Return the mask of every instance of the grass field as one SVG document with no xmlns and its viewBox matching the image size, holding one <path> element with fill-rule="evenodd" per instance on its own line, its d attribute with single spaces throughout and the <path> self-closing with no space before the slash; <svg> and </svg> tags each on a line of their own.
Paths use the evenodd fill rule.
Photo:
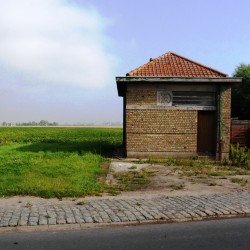
<svg viewBox="0 0 250 250">
<path fill-rule="evenodd" d="M 101 177 L 104 173 L 105 169 L 101 167 L 102 163 L 108 160 L 115 148 L 120 147 L 122 142 L 122 129 L 116 128 L 53 128 L 49 127 L 41 128 L 8 128 L 2 127 L 0 130 L 0 195 L 32 195 L 44 197 L 57 197 L 94 195 L 103 192 L 106 188 L 104 182 Z"/>
</svg>

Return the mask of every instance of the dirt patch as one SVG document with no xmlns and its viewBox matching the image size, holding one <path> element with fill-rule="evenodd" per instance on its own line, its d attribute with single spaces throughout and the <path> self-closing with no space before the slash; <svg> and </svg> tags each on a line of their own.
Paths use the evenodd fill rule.
<svg viewBox="0 0 250 250">
<path fill-rule="evenodd" d="M 159 194 L 170 195 L 170 196 L 186 194 L 191 195 L 208 194 L 212 193 L 249 190 L 250 186 L 250 171 L 244 169 L 226 166 L 203 164 L 200 162 L 193 162 L 187 166 L 170 166 L 162 164 L 140 164 L 132 162 L 112 162 L 110 166 L 109 178 L 108 178 L 107 183 L 115 187 L 115 191 L 120 191 L 119 196 L 135 196 Z M 118 192 L 113 193 L 117 195 Z"/>
</svg>

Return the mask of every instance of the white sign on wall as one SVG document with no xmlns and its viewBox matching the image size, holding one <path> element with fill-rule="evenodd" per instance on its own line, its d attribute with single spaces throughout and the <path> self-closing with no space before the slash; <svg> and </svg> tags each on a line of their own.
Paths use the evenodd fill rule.
<svg viewBox="0 0 250 250">
<path fill-rule="evenodd" d="M 173 96 L 172 91 L 157 91 L 157 105 L 160 106 L 172 106 L 173 98 Z"/>
</svg>

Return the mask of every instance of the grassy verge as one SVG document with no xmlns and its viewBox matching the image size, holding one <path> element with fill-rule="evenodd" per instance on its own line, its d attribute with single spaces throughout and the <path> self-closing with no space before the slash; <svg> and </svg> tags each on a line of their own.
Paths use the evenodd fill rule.
<svg viewBox="0 0 250 250">
<path fill-rule="evenodd" d="M 121 145 L 122 135 L 121 129 L 83 128 L 0 128 L 0 195 L 32 195 L 44 197 L 58 197 L 96 195 L 104 191 L 106 187 L 101 177 L 105 173 L 105 169 L 101 167 L 102 162 L 108 161 L 108 156 L 110 156 L 115 148 Z"/>
</svg>

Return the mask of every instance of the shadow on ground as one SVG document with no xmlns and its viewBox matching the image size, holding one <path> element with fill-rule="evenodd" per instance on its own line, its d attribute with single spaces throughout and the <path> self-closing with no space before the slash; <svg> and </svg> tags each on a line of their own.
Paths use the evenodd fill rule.
<svg viewBox="0 0 250 250">
<path fill-rule="evenodd" d="M 42 152 L 40 151 L 47 152 L 73 152 L 77 153 L 81 155 L 85 154 L 86 152 L 90 152 L 94 154 L 98 154 L 105 157 L 112 157 L 117 148 L 121 147 L 122 146 L 118 143 L 116 144 L 101 140 L 95 140 L 97 141 L 85 142 L 60 142 L 62 143 L 54 142 L 44 142 L 34 143 L 18 148 L 18 151 L 25 152 Z"/>
</svg>

